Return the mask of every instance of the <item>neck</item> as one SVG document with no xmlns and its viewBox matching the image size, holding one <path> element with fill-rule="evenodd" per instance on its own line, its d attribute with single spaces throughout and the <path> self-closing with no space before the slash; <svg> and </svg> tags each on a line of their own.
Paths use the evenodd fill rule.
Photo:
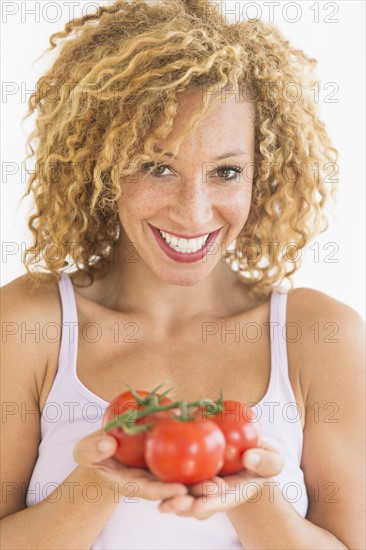
<svg viewBox="0 0 366 550">
<path fill-rule="evenodd" d="M 166 282 L 153 272 L 139 256 L 135 262 L 130 249 L 125 249 L 125 257 L 117 256 L 118 260 L 112 263 L 107 275 L 102 279 L 96 280 L 93 285 L 98 301 L 108 308 L 119 311 L 147 314 L 150 318 L 158 320 L 160 326 L 173 326 L 189 320 L 203 313 L 214 316 L 221 317 L 232 315 L 253 307 L 253 302 L 248 296 L 245 286 L 236 275 L 224 261 L 218 262 L 211 272 L 203 279 L 195 284 L 190 285 L 174 284 Z M 131 260 L 127 260 L 128 254 Z"/>
</svg>

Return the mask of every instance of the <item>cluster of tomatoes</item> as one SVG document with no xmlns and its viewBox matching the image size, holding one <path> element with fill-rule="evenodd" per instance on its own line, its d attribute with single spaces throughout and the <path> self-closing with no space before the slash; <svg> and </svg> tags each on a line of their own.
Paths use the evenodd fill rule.
<svg viewBox="0 0 366 550">
<path fill-rule="evenodd" d="M 116 397 L 109 405 L 102 418 L 102 426 L 105 432 L 116 438 L 118 446 L 113 458 L 127 466 L 147 469 L 161 480 L 168 482 L 179 482 L 188 485 L 210 479 L 216 475 L 232 474 L 243 469 L 242 455 L 247 449 L 260 446 L 261 438 L 259 424 L 254 421 L 254 414 L 251 408 L 237 401 L 223 400 L 222 389 L 217 402 L 207 399 L 193 402 L 181 401 L 173 401 L 166 396 L 169 390 L 162 394 L 156 393 L 160 386 L 151 392 L 131 389 Z"/>
</svg>

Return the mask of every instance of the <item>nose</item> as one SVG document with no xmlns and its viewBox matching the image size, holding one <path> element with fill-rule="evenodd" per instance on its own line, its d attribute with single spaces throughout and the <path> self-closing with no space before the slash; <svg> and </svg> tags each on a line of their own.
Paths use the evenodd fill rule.
<svg viewBox="0 0 366 550">
<path fill-rule="evenodd" d="M 175 197 L 174 203 L 171 208 L 170 217 L 178 226 L 192 234 L 198 233 L 207 229 L 211 229 L 213 216 L 214 215 L 213 208 L 212 199 L 210 195 L 210 191 L 207 184 L 202 181 L 202 177 L 182 183 Z"/>
</svg>

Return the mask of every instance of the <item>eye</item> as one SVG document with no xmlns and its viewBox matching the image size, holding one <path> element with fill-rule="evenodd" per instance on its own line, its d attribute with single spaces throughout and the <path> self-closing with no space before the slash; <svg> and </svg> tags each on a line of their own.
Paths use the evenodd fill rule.
<svg viewBox="0 0 366 550">
<path fill-rule="evenodd" d="M 152 175 L 152 177 L 158 178 L 162 177 L 167 174 L 160 172 L 156 173 L 156 170 L 163 169 L 165 169 L 163 171 L 168 168 L 169 168 L 168 165 L 160 164 L 156 164 L 152 162 L 148 163 L 146 163 L 142 165 L 141 169 L 148 172 Z"/>
<path fill-rule="evenodd" d="M 231 177 L 226 177 L 218 176 L 221 177 L 225 181 L 231 181 L 235 179 L 239 178 L 243 171 L 242 169 L 237 167 L 225 165 L 223 165 L 218 168 L 217 173 L 222 172 L 234 172 L 234 175 Z"/>
<path fill-rule="evenodd" d="M 141 169 L 149 173 L 152 177 L 157 178 L 161 178 L 169 174 L 164 174 L 164 170 L 171 168 L 167 165 L 161 164 L 157 164 L 153 162 L 149 162 L 142 165 Z M 232 181 L 237 179 L 242 174 L 243 170 L 240 168 L 233 166 L 226 165 L 222 165 L 217 169 L 217 173 L 222 172 L 231 172 L 234 174 L 230 177 L 218 176 L 225 181 Z"/>
</svg>

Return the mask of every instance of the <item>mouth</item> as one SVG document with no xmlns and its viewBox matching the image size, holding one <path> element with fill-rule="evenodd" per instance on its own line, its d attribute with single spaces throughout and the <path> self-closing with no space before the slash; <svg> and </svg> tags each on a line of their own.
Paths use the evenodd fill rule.
<svg viewBox="0 0 366 550">
<path fill-rule="evenodd" d="M 212 233 L 208 233 L 199 237 L 194 238 L 190 238 L 178 237 L 174 235 L 164 231 L 158 228 L 156 228 L 159 232 L 161 236 L 168 245 L 169 247 L 178 252 L 186 254 L 191 254 L 196 252 L 202 249 Z"/>
<path fill-rule="evenodd" d="M 178 262 L 189 263 L 195 262 L 202 259 L 209 254 L 213 254 L 212 247 L 218 246 L 216 240 L 222 228 L 218 229 L 206 234 L 202 234 L 193 238 L 188 238 L 167 232 L 148 223 L 157 243 L 162 251 L 173 260 Z"/>
</svg>

